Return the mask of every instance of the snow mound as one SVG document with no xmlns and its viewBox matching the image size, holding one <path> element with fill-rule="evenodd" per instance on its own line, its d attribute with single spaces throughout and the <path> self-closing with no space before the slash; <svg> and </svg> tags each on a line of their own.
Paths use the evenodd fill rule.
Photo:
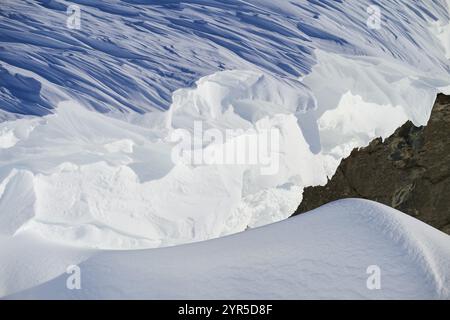
<svg viewBox="0 0 450 320">
<path fill-rule="evenodd" d="M 347 299 L 450 299 L 450 237 L 443 233 L 407 215 L 378 203 L 356 199 L 348 199 L 331 203 L 308 213 L 274 224 L 214 240 L 174 247 L 132 251 L 85 251 L 68 247 L 63 260 L 67 263 L 79 264 L 81 277 L 81 290 L 66 290 L 66 281 L 69 276 L 61 266 L 58 274 L 56 266 L 43 276 L 43 270 L 47 270 L 47 261 L 34 261 L 31 276 L 22 260 L 28 259 L 27 252 L 17 252 L 17 247 L 2 241 L 0 253 L 2 261 L 0 291 L 3 296 L 16 292 L 9 299 L 35 298 L 44 299 L 144 299 L 294 299 L 309 298 L 328 299 L 332 298 Z M 35 241 L 26 245 L 36 252 L 43 251 L 51 259 L 60 249 L 56 246 Z M 374 267 L 380 270 L 380 289 L 366 285 Z M 17 259 L 3 259 L 11 253 Z M 16 270 L 14 275 L 7 270 Z"/>
</svg>

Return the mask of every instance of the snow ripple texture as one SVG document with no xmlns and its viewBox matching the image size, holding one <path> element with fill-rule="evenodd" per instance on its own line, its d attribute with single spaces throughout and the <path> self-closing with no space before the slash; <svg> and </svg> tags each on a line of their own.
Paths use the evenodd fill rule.
<svg viewBox="0 0 450 320">
<path fill-rule="evenodd" d="M 360 199 L 344 199 L 326 205 L 315 210 L 290 219 L 230 236 L 203 242 L 157 249 L 110 251 L 88 251 L 78 248 L 67 248 L 23 236 L 5 243 L 0 249 L 0 258 L 6 261 L 0 268 L 0 295 L 8 299 L 450 299 L 450 237 L 436 229 L 403 213 L 378 203 Z M 81 290 L 67 290 L 66 283 L 69 275 L 64 271 L 68 261 L 79 264 L 81 271 Z M 369 290 L 370 276 L 374 274 L 369 267 L 380 269 L 380 290 Z M 33 272 L 27 272 L 29 265 L 16 263 L 20 255 L 23 262 L 33 262 Z M 4 275 L 16 274 L 15 279 Z"/>
</svg>

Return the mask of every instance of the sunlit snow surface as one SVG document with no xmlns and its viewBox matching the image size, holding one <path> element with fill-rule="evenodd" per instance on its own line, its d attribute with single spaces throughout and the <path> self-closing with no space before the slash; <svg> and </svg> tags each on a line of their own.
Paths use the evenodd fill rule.
<svg viewBox="0 0 450 320">
<path fill-rule="evenodd" d="M 426 124 L 437 92 L 450 92 L 449 31 L 449 5 L 448 1 L 312 1 L 208 1 L 204 0 L 184 1 L 14 1 L 1 1 L 0 12 L 0 158 L 0 234 L 8 238 L 31 235 L 63 244 L 86 248 L 117 249 L 151 248 L 209 239 L 284 219 L 295 211 L 305 186 L 324 184 L 333 173 L 341 158 L 378 136 L 386 137 L 409 118 L 417 124 Z M 279 169 L 274 175 L 262 176 L 258 166 L 236 165 L 194 165 L 172 162 L 173 134 L 183 129 L 192 131 L 196 119 L 207 128 L 251 130 L 277 128 L 280 132 Z M 81 10 L 81 30 L 67 29 L 66 6 L 77 3 Z M 367 23 L 371 3 L 381 8 L 381 28 L 370 29 Z"/>
</svg>

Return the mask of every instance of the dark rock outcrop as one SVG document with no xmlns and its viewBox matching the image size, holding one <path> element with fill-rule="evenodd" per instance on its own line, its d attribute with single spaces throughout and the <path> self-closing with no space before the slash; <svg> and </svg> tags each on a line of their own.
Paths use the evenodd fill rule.
<svg viewBox="0 0 450 320">
<path fill-rule="evenodd" d="M 335 174 L 325 186 L 309 187 L 304 190 L 303 200 L 294 215 L 311 210 L 332 201 L 344 198 L 355 197 L 368 199 L 383 203 L 406 213 L 450 234 L 450 97 L 440 94 L 437 98 L 428 125 L 421 127 L 416 127 L 411 122 L 407 122 L 392 135 L 383 142 L 380 138 L 374 140 L 365 148 L 353 150 L 350 156 L 341 162 Z"/>
</svg>

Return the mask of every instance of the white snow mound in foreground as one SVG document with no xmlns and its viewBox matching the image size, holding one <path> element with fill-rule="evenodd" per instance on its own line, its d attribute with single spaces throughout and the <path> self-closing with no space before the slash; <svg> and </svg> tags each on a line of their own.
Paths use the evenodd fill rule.
<svg viewBox="0 0 450 320">
<path fill-rule="evenodd" d="M 0 250 L 1 260 L 7 262 L 0 267 L 0 294 L 4 296 L 16 292 L 7 298 L 72 299 L 126 298 L 177 299 L 297 299 L 301 298 L 408 299 L 450 299 L 450 237 L 443 233 L 407 215 L 386 206 L 366 200 L 348 199 L 335 202 L 291 219 L 223 238 L 174 247 L 131 251 L 89 251 L 71 248 L 64 248 L 63 263 L 53 264 L 53 257 L 61 254 L 61 247 L 21 237 L 21 243 L 37 256 L 45 252 L 45 257 L 36 258 L 31 269 L 21 262 L 28 259 L 28 253 L 17 251 L 19 241 L 7 244 L 4 240 Z M 66 290 L 66 281 L 69 276 L 65 271 L 66 263 L 80 263 L 82 290 Z M 369 290 L 366 284 L 371 274 L 366 273 L 370 266 L 378 266 L 380 271 L 380 289 Z M 4 260 L 5 256 L 16 258 Z"/>
</svg>

